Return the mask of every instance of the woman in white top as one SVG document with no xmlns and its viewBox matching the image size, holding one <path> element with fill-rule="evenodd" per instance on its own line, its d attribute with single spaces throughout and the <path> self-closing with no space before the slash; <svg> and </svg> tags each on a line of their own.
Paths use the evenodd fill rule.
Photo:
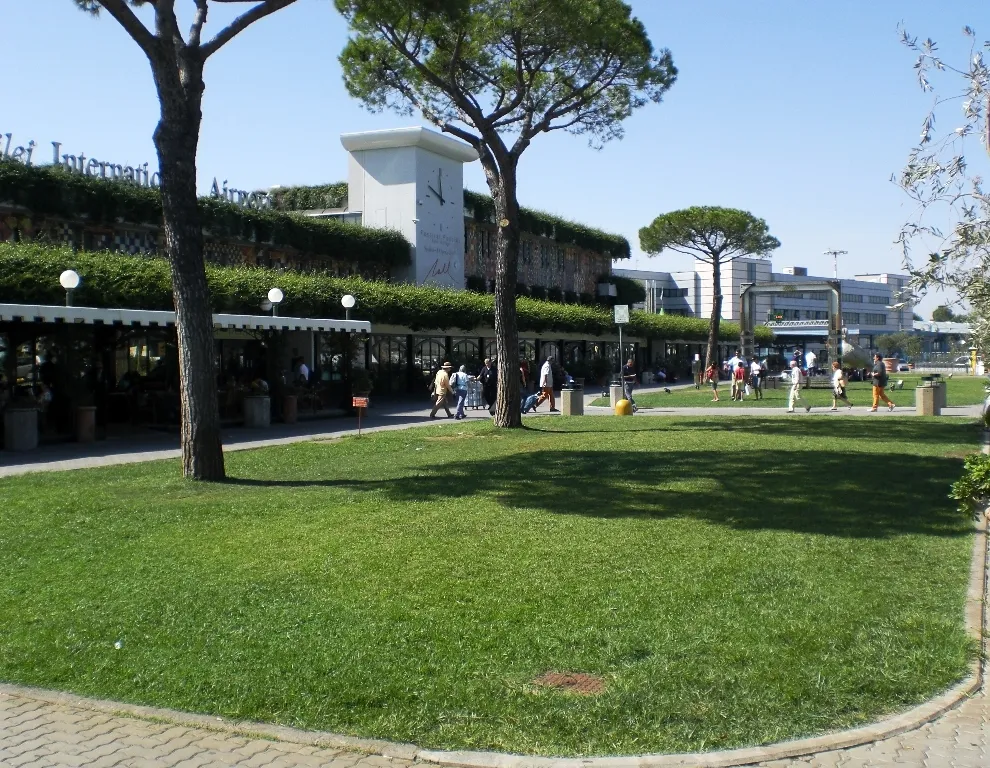
<svg viewBox="0 0 990 768">
<path fill-rule="evenodd" d="M 847 381 L 838 361 L 832 361 L 833 404 L 830 410 L 834 411 L 838 410 L 837 404 L 840 399 L 851 409 L 853 405 L 847 397 L 846 392 Z"/>
</svg>

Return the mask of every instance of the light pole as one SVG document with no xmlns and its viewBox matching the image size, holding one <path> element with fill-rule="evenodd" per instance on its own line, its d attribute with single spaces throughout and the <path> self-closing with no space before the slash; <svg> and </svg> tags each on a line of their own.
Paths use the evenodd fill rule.
<svg viewBox="0 0 990 768">
<path fill-rule="evenodd" d="M 282 290 L 276 287 L 269 290 L 267 297 L 268 301 L 271 305 L 273 317 L 278 315 L 278 305 L 284 300 L 284 294 Z"/>
<path fill-rule="evenodd" d="M 345 320 L 351 320 L 351 309 L 356 305 L 356 300 L 354 296 L 346 293 L 341 299 L 341 304 L 345 309 Z"/>
<path fill-rule="evenodd" d="M 828 256 L 832 256 L 833 262 L 833 275 L 834 279 L 838 279 L 837 272 L 837 257 L 840 255 L 845 255 L 849 252 L 845 250 L 825 250 L 824 255 Z"/>
<path fill-rule="evenodd" d="M 60 275 L 59 279 L 60 285 L 66 290 L 65 306 L 69 307 L 72 306 L 72 291 L 79 287 L 81 281 L 80 276 L 72 269 L 63 271 Z"/>
</svg>

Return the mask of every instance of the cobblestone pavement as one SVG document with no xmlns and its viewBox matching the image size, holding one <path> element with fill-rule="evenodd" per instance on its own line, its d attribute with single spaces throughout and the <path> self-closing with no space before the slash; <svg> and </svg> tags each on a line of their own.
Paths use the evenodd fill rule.
<svg viewBox="0 0 990 768">
<path fill-rule="evenodd" d="M 258 738 L 197 727 L 145 720 L 73 704 L 51 702 L 15 691 L 0 692 L 0 765 L 4 768 L 197 768 L 234 766 L 248 768 L 407 768 L 414 760 Z M 908 733 L 868 745 L 801 758 L 760 763 L 766 768 L 879 768 L 885 766 L 929 768 L 987 768 L 990 764 L 990 701 L 983 692 L 929 724 Z M 621 757 L 615 764 L 628 768 L 635 763 Z M 581 761 L 571 760 L 569 766 L 579 766 Z"/>
<path fill-rule="evenodd" d="M 902 735 L 864 746 L 824 753 L 809 757 L 760 763 L 766 768 L 879 768 L 883 766 L 902 768 L 990 768 L 990 702 L 984 690 L 933 722 Z"/>
<path fill-rule="evenodd" d="M 405 768 L 413 761 L 255 738 L 210 730 L 149 721 L 60 703 L 53 703 L 14 693 L 0 693 L 0 765 L 4 768 L 158 768 L 172 767 L 195 768 L 235 766 L 239 768 Z"/>
</svg>

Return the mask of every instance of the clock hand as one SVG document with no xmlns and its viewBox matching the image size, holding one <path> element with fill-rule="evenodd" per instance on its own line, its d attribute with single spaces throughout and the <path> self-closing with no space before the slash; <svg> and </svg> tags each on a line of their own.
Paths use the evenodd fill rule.
<svg viewBox="0 0 990 768">
<path fill-rule="evenodd" d="M 433 193 L 436 197 L 440 198 L 442 203 L 442 197 L 432 186 L 428 184 L 428 190 Z"/>
</svg>

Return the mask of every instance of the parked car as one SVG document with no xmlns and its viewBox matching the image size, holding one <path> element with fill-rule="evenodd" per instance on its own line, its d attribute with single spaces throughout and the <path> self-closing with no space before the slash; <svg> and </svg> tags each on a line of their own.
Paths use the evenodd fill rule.
<svg viewBox="0 0 990 768">
<path fill-rule="evenodd" d="M 955 358 L 954 358 L 951 364 L 952 367 L 970 367 L 971 360 L 969 356 L 960 356 Z"/>
<path fill-rule="evenodd" d="M 911 368 L 907 360 L 898 360 L 897 369 L 898 372 L 910 372 Z"/>
</svg>

